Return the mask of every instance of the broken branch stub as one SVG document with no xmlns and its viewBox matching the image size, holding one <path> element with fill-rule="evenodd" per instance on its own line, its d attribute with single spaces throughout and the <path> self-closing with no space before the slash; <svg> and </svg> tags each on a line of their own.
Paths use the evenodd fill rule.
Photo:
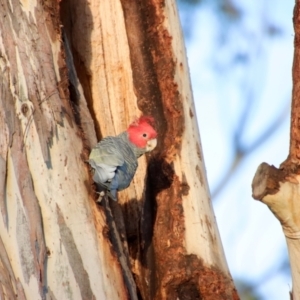
<svg viewBox="0 0 300 300">
<path fill-rule="evenodd" d="M 261 201 L 266 204 L 280 222 L 283 228 L 285 235 L 290 238 L 300 238 L 300 207 L 299 203 L 300 189 L 300 176 L 287 174 L 287 172 L 283 169 L 278 169 L 265 163 L 262 163 L 257 170 L 252 183 L 253 198 Z"/>
<path fill-rule="evenodd" d="M 282 181 L 281 175 L 282 173 L 278 169 L 273 166 L 270 166 L 266 163 L 262 163 L 258 168 L 254 177 L 252 184 L 252 191 L 253 191 L 252 195 L 254 199 L 258 200 L 262 200 L 265 195 L 270 194 L 276 194 L 279 190 L 279 181 Z"/>
</svg>

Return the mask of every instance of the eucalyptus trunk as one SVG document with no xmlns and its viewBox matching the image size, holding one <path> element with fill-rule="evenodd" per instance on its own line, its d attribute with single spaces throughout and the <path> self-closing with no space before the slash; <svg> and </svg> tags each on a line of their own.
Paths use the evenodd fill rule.
<svg viewBox="0 0 300 300">
<path fill-rule="evenodd" d="M 225 259 L 210 199 L 193 101 L 184 45 L 175 1 L 140 0 L 93 0 L 33 1 L 0 0 L 1 6 L 0 29 L 0 174 L 0 274 L 0 299 L 9 299 L 238 299 Z M 97 204 L 98 195 L 92 180 L 91 169 L 87 163 L 89 152 L 102 136 L 119 134 L 141 113 L 155 117 L 158 134 L 158 146 L 150 155 L 139 160 L 139 167 L 131 186 L 119 194 L 117 203 L 105 198 L 101 204 Z"/>
</svg>

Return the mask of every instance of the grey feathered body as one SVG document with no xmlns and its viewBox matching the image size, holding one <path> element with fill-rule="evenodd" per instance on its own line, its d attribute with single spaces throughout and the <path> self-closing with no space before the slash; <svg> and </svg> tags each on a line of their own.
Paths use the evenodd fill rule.
<svg viewBox="0 0 300 300">
<path fill-rule="evenodd" d="M 101 185 L 108 189 L 115 201 L 116 199 L 116 191 L 126 189 L 132 180 L 138 166 L 137 158 L 146 152 L 146 150 L 138 148 L 129 141 L 127 132 L 124 132 L 115 137 L 106 137 L 99 142 L 91 152 L 89 158 L 89 162 L 94 171 L 93 179 L 96 183 Z"/>
</svg>

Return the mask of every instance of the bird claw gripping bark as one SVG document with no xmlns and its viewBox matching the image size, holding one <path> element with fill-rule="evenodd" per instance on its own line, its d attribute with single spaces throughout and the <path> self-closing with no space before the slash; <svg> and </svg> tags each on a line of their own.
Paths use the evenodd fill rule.
<svg viewBox="0 0 300 300">
<path fill-rule="evenodd" d="M 99 192 L 97 192 L 99 195 L 98 200 L 97 198 L 96 203 L 100 204 L 101 203 L 104 196 L 105 196 L 105 192 L 103 191 Z"/>
<path fill-rule="evenodd" d="M 111 136 L 103 138 L 92 150 L 89 157 L 89 163 L 94 171 L 93 179 L 97 186 L 100 193 L 104 189 L 109 197 L 117 202 L 117 191 L 126 189 L 130 184 L 136 171 L 138 164 L 138 158 L 145 153 L 151 151 L 156 147 L 157 141 L 156 139 L 157 133 L 153 127 L 154 119 L 151 117 L 142 116 L 130 125 L 126 131 L 114 137 Z"/>
<path fill-rule="evenodd" d="M 95 201 L 100 204 L 102 201 L 105 195 L 106 196 L 110 198 L 115 201 L 117 201 L 117 196 L 115 195 L 114 197 L 112 194 L 106 187 L 100 184 L 96 184 L 97 186 L 97 190 L 96 192 L 99 196 L 97 200 Z"/>
<path fill-rule="evenodd" d="M 104 190 L 100 192 L 96 192 L 99 196 L 97 200 L 96 199 L 96 203 L 101 204 L 103 199 L 104 199 L 105 196 L 110 198 L 115 201 L 117 201 L 117 198 L 114 198 L 109 191 L 104 191 Z"/>
</svg>

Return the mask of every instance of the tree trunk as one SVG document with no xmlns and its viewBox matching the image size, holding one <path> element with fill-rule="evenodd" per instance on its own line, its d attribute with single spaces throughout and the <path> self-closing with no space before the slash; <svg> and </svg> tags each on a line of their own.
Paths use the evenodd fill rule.
<svg viewBox="0 0 300 300">
<path fill-rule="evenodd" d="M 293 69 L 293 81 L 292 104 L 291 121 L 290 144 L 289 154 L 287 158 L 281 165 L 279 169 L 264 163 L 259 166 L 257 170 L 252 183 L 253 197 L 268 205 L 269 208 L 280 222 L 285 235 L 289 254 L 291 269 L 293 286 L 291 299 L 296 300 L 300 300 L 300 208 L 299 204 L 300 190 L 300 104 L 300 8 L 300 0 L 296 0 L 293 19 L 295 32 L 294 46 L 295 46 Z"/>
<path fill-rule="evenodd" d="M 175 2 L 170 0 L 122 1 L 108 0 L 100 1 L 64 0 L 60 3 L 49 1 L 15 1 L 1 0 L 0 37 L 0 66 L 1 70 L 0 111 L 0 185 L 0 262 L 0 299 L 238 299 L 226 262 L 211 205 L 191 91 L 185 52 Z M 157 148 L 152 154 L 139 160 L 139 167 L 131 186 L 119 194 L 117 203 L 105 198 L 101 206 L 95 202 L 97 196 L 86 161 L 90 150 L 101 137 L 122 132 L 133 119 L 142 114 L 154 116 L 159 134 Z"/>
</svg>

